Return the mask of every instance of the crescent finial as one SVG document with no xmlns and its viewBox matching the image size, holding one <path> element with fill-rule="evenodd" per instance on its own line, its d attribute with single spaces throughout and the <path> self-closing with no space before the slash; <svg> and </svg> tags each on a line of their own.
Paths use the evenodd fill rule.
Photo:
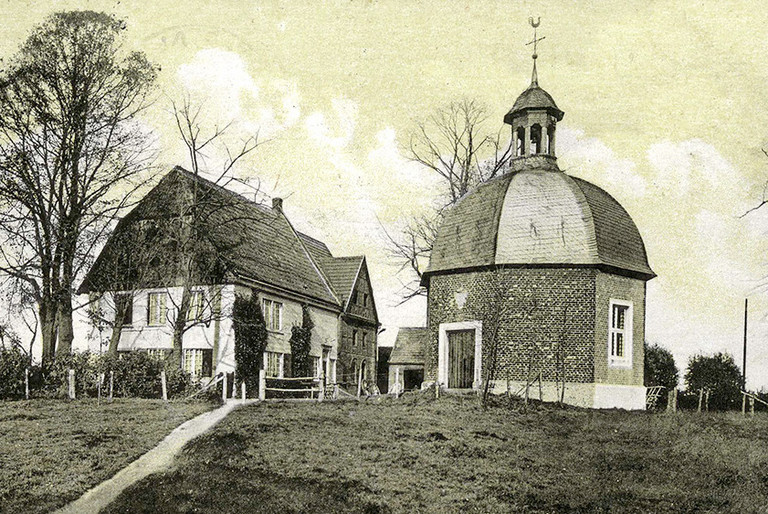
<svg viewBox="0 0 768 514">
<path fill-rule="evenodd" d="M 535 23 L 533 17 L 529 17 L 529 22 L 533 28 L 537 28 L 540 24 L 541 20 L 540 16 Z"/>
</svg>

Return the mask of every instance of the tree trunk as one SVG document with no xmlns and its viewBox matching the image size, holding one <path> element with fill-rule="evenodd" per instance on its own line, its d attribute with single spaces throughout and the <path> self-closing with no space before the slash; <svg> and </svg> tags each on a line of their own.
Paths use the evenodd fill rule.
<svg viewBox="0 0 768 514">
<path fill-rule="evenodd" d="M 118 353 L 118 348 L 127 306 L 124 302 L 115 302 L 116 304 L 115 318 L 110 339 L 107 353 L 111 356 L 116 357 Z"/>
<path fill-rule="evenodd" d="M 59 313 L 57 321 L 58 327 L 58 344 L 56 350 L 56 356 L 69 355 L 72 350 L 72 343 L 74 338 L 72 310 L 72 299 L 66 288 L 60 299 L 58 312 Z"/>
<path fill-rule="evenodd" d="M 50 300 L 43 299 L 39 303 L 38 313 L 39 311 L 40 326 L 42 349 L 42 361 L 45 363 L 52 361 L 54 357 L 56 333 L 56 329 L 55 310 L 52 308 Z"/>
<path fill-rule="evenodd" d="M 174 321 L 173 342 L 172 346 L 171 361 L 179 367 L 179 369 L 183 369 L 183 362 L 182 358 L 183 352 L 183 338 L 186 326 L 191 295 L 188 279 L 183 285 L 181 302 Z"/>
</svg>

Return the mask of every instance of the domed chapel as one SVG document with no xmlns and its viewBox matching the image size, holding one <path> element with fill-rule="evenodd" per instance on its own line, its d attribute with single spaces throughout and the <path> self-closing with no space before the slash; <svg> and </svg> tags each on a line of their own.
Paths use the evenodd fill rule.
<svg viewBox="0 0 768 514">
<path fill-rule="evenodd" d="M 534 398 L 596 408 L 645 409 L 645 390 L 643 383 L 646 282 L 656 276 L 650 267 L 641 235 L 629 214 L 610 194 L 594 184 L 562 172 L 556 160 L 556 127 L 564 115 L 550 94 L 537 83 L 535 36 L 531 85 L 519 96 L 503 120 L 510 126 L 516 152 L 506 172 L 469 192 L 450 209 L 440 227 L 422 283 L 428 290 L 425 380 L 450 389 L 479 389 L 485 379 L 494 393 L 529 394 Z"/>
</svg>

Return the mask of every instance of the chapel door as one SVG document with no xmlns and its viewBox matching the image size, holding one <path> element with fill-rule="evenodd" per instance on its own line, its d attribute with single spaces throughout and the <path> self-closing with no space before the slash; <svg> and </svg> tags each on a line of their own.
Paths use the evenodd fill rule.
<svg viewBox="0 0 768 514">
<path fill-rule="evenodd" d="M 448 387 L 450 388 L 463 389 L 472 388 L 474 380 L 475 356 L 475 329 L 470 330 L 450 331 L 448 333 Z"/>
</svg>

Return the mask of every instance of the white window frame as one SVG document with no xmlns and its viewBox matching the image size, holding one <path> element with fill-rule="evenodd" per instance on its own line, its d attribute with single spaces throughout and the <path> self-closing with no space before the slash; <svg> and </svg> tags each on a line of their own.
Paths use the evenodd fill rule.
<svg viewBox="0 0 768 514">
<path fill-rule="evenodd" d="M 284 362 L 286 353 L 277 352 L 265 351 L 263 357 L 265 376 L 268 378 L 284 378 Z M 273 354 L 277 356 L 277 375 L 275 376 L 269 375 L 268 371 L 269 369 L 269 363 L 268 359 L 270 354 Z"/>
<path fill-rule="evenodd" d="M 282 332 L 283 312 L 283 303 L 269 298 L 262 298 L 262 308 L 266 326 L 268 331 L 275 332 Z M 275 325 L 275 309 L 277 312 L 277 322 Z"/>
<path fill-rule="evenodd" d="M 611 298 L 609 302 L 608 319 L 608 329 L 607 346 L 608 366 L 614 368 L 632 368 L 633 364 L 633 305 L 632 301 Z M 625 307 L 626 309 L 624 329 L 613 328 L 613 320 L 614 306 Z M 616 333 L 623 333 L 624 356 L 613 356 L 613 340 Z"/>
<path fill-rule="evenodd" d="M 482 380 L 482 321 L 472 321 L 445 323 L 439 324 L 438 373 L 438 382 L 442 385 L 447 386 L 448 382 L 448 375 L 449 359 L 448 352 L 449 348 L 448 343 L 448 332 L 467 330 L 475 330 L 475 364 L 473 389 L 480 389 Z"/>
<path fill-rule="evenodd" d="M 190 297 L 187 315 L 187 322 L 197 323 L 202 321 L 205 308 L 205 294 L 203 290 L 198 289 L 190 291 Z"/>
<path fill-rule="evenodd" d="M 150 291 L 147 295 L 147 326 L 153 327 L 157 327 L 166 325 L 167 319 L 167 291 Z M 153 319 L 151 316 L 152 312 L 152 298 L 157 298 L 159 299 L 157 307 L 157 317 Z"/>
</svg>

